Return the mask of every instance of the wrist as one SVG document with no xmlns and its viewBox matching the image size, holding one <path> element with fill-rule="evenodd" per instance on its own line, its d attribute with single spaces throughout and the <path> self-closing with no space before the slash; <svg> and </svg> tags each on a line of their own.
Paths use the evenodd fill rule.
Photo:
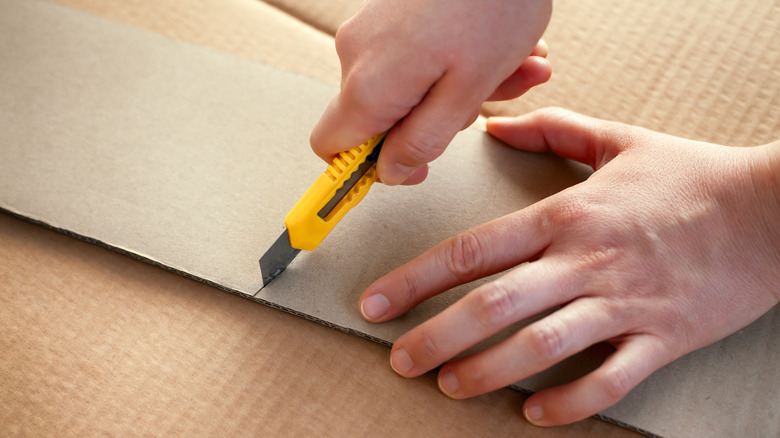
<svg viewBox="0 0 780 438">
<path fill-rule="evenodd" d="M 755 189 L 759 197 L 759 204 L 757 209 L 763 216 L 763 229 L 766 239 L 774 250 L 775 264 L 769 268 L 780 271 L 780 229 L 776 225 L 780 220 L 780 140 L 774 142 L 758 148 L 760 152 L 757 156 L 754 179 L 755 183 Z M 776 302 L 780 302 L 780 288 L 776 287 L 774 291 Z"/>
<path fill-rule="evenodd" d="M 780 140 L 779 140 L 764 146 L 767 150 L 767 155 L 770 168 L 774 175 L 775 184 L 780 184 Z"/>
<path fill-rule="evenodd" d="M 773 212 L 778 215 L 774 218 L 780 220 L 780 139 L 763 147 L 765 164 L 763 166 L 761 179 L 763 180 L 769 196 L 769 201 L 773 201 Z"/>
</svg>

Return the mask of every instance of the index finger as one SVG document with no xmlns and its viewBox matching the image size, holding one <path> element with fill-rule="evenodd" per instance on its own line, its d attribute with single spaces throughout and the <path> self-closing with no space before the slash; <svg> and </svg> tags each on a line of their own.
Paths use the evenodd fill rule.
<svg viewBox="0 0 780 438">
<path fill-rule="evenodd" d="M 378 108 L 361 102 L 362 98 L 350 95 L 350 90 L 344 88 L 331 101 L 314 127 L 310 136 L 310 143 L 314 152 L 325 161 L 329 161 L 338 153 L 356 146 L 377 134 L 388 130 L 401 118 L 406 114 L 403 110 L 389 111 L 378 111 Z M 382 107 L 386 108 L 391 105 Z"/>
<path fill-rule="evenodd" d="M 546 201 L 542 201 L 527 208 L 495 220 L 446 240 L 404 265 L 394 270 L 370 285 L 360 298 L 360 309 L 364 318 L 372 322 L 387 321 L 403 314 L 426 299 L 461 284 L 503 271 L 531 259 L 548 247 L 552 237 L 551 223 L 543 213 Z"/>
</svg>

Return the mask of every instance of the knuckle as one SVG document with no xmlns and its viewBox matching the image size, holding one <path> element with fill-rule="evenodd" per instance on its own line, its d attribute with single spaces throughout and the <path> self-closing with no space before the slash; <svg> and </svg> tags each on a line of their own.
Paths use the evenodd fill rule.
<svg viewBox="0 0 780 438">
<path fill-rule="evenodd" d="M 440 349 L 437 343 L 429 333 L 423 332 L 421 335 L 421 347 L 420 352 L 424 355 L 423 362 L 428 363 L 438 363 L 438 357 L 440 353 Z"/>
<path fill-rule="evenodd" d="M 376 110 L 372 104 L 375 98 L 376 93 L 372 84 L 375 80 L 366 73 L 358 68 L 349 72 L 343 80 L 342 85 L 342 91 L 340 95 L 344 101 L 345 107 L 351 108 L 354 112 L 364 117 L 368 115 L 370 117 Z"/>
<path fill-rule="evenodd" d="M 518 307 L 516 292 L 513 289 L 506 287 L 504 279 L 498 279 L 486 285 L 484 289 L 480 289 L 476 295 L 477 304 L 471 307 L 475 318 L 480 324 L 484 328 L 489 330 L 503 325 L 504 322 L 513 315 Z"/>
<path fill-rule="evenodd" d="M 561 326 L 548 323 L 541 322 L 529 326 L 530 338 L 531 346 L 536 355 L 544 362 L 555 361 L 561 357 L 564 351 L 565 341 L 566 334 Z"/>
<path fill-rule="evenodd" d="M 612 265 L 621 258 L 619 249 L 612 245 L 607 244 L 596 248 L 580 256 L 579 257 L 577 262 L 581 269 L 587 272 L 598 269 L 600 270 Z"/>
<path fill-rule="evenodd" d="M 616 402 L 624 397 L 632 388 L 630 376 L 624 367 L 620 366 L 613 366 L 605 371 L 603 378 L 604 384 L 604 389 L 607 396 L 611 402 Z"/>
<path fill-rule="evenodd" d="M 559 120 L 574 116 L 575 113 L 565 108 L 558 106 L 550 106 L 539 109 L 537 113 L 542 117 L 550 119 L 555 119 Z"/>
<path fill-rule="evenodd" d="M 417 166 L 428 163 L 439 157 L 447 146 L 447 142 L 438 133 L 422 129 L 414 131 L 413 135 L 402 139 L 400 143 L 397 147 L 403 158 L 404 164 L 413 166 Z"/>
<path fill-rule="evenodd" d="M 418 276 L 413 273 L 405 273 L 402 278 L 403 280 L 403 286 L 404 296 L 406 300 L 406 304 L 410 306 L 415 305 L 420 302 L 425 298 L 420 295 L 422 294 Z"/>
<path fill-rule="evenodd" d="M 479 274 L 482 269 L 484 261 L 483 251 L 478 237 L 472 231 L 467 231 L 456 236 L 448 241 L 444 249 L 443 262 L 448 271 L 459 281 L 469 281 Z"/>
<path fill-rule="evenodd" d="M 411 107 L 391 88 L 376 86 L 387 81 L 383 71 L 378 69 L 369 62 L 358 62 L 344 70 L 339 97 L 339 103 L 341 107 L 350 117 L 367 122 L 376 123 L 389 127 L 410 111 Z M 403 153 L 407 151 L 407 141 L 402 139 L 399 146 L 393 143 L 392 147 L 400 149 Z"/>
<path fill-rule="evenodd" d="M 343 58 L 347 57 L 351 50 L 354 40 L 354 19 L 349 19 L 340 26 L 337 30 L 334 38 L 335 40 L 335 48 L 338 56 L 343 59 Z"/>
<path fill-rule="evenodd" d="M 595 214 L 593 205 L 582 195 L 569 194 L 561 197 L 547 211 L 545 223 L 556 229 L 564 228 L 592 218 Z"/>
<path fill-rule="evenodd" d="M 691 309 L 697 305 L 693 303 L 686 303 L 675 300 L 657 300 L 654 304 L 652 310 L 642 315 L 643 319 L 639 320 L 647 327 L 651 327 L 652 332 L 655 333 L 663 350 L 672 352 L 679 357 L 692 350 L 697 348 L 698 340 L 697 333 L 700 333 L 702 320 L 698 319 L 691 319 L 681 316 L 685 314 L 695 314 Z"/>
</svg>

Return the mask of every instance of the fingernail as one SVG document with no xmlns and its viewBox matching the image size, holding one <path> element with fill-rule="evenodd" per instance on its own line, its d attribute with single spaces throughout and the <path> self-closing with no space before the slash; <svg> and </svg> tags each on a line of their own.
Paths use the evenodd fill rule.
<svg viewBox="0 0 780 438">
<path fill-rule="evenodd" d="M 393 186 L 403 183 L 416 169 L 415 167 L 408 166 L 397 163 L 392 164 L 382 168 L 379 174 L 380 179 L 384 185 Z"/>
<path fill-rule="evenodd" d="M 394 371 L 399 374 L 404 374 L 410 371 L 414 365 L 412 360 L 408 354 L 404 349 L 399 349 L 391 352 L 391 366 Z"/>
<path fill-rule="evenodd" d="M 445 372 L 439 376 L 438 382 L 440 390 L 446 395 L 451 397 L 455 393 L 459 390 L 459 384 L 457 378 L 453 372 Z"/>
<path fill-rule="evenodd" d="M 534 405 L 527 406 L 525 410 L 525 416 L 528 421 L 532 423 L 536 424 L 542 419 L 544 415 L 544 411 L 540 405 L 532 404 Z"/>
<path fill-rule="evenodd" d="M 368 320 L 376 320 L 387 312 L 390 306 L 389 300 L 383 294 L 375 294 L 369 296 L 362 301 L 361 306 L 361 312 L 364 318 Z"/>
</svg>

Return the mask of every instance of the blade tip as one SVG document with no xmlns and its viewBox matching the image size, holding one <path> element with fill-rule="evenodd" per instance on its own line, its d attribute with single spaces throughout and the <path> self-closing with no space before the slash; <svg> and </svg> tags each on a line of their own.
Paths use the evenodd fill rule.
<svg viewBox="0 0 780 438">
<path fill-rule="evenodd" d="M 262 260 L 261 263 L 261 272 L 263 280 L 263 288 L 269 284 L 276 278 L 285 270 L 287 266 L 277 267 L 273 267 L 270 274 L 266 275 L 265 273 L 267 269 L 263 269 Z"/>
<path fill-rule="evenodd" d="M 300 251 L 300 250 L 292 247 L 289 242 L 289 237 L 288 230 L 285 229 L 281 236 L 277 239 L 268 251 L 259 259 L 259 263 L 263 280 L 263 287 L 265 287 L 285 270 Z"/>
</svg>

